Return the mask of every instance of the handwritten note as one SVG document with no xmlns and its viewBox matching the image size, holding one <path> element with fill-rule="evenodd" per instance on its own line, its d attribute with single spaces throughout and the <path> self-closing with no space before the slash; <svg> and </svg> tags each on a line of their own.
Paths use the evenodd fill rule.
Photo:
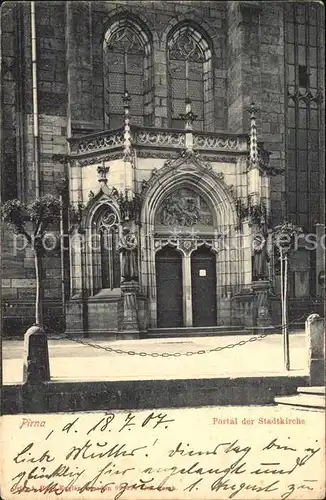
<svg viewBox="0 0 326 500">
<path fill-rule="evenodd" d="M 312 499 L 325 498 L 324 455 L 324 413 L 291 411 L 278 407 L 209 407 L 211 408 L 141 411 L 120 411 L 39 415 L 2 416 L 1 435 L 2 462 L 1 467 L 1 496 L 6 500 L 17 498 L 30 498 L 34 500 L 41 498 L 134 500 L 139 499 L 241 499 Z"/>
</svg>

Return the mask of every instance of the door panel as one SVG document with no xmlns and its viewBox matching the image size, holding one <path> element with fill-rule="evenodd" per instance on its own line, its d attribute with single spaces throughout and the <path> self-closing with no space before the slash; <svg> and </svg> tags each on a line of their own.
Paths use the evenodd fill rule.
<svg viewBox="0 0 326 500">
<path fill-rule="evenodd" d="M 216 325 L 216 260 L 215 255 L 210 249 L 203 247 L 193 252 L 191 258 L 192 295 L 193 322 L 193 326 L 212 326 Z"/>
<path fill-rule="evenodd" d="M 178 327 L 183 326 L 183 302 L 182 279 L 182 261 L 181 254 L 175 250 L 169 247 L 165 247 L 156 254 L 156 275 L 157 297 L 157 325 L 159 328 Z"/>
</svg>

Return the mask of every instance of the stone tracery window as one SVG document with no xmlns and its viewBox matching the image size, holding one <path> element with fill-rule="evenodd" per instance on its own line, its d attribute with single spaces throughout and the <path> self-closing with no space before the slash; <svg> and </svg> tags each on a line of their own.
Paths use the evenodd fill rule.
<svg viewBox="0 0 326 500">
<path fill-rule="evenodd" d="M 211 61 L 212 57 L 210 48 L 205 38 L 197 31 L 192 27 L 188 25 L 183 25 L 176 30 L 168 42 L 168 65 L 169 87 L 169 107 L 170 123 L 173 128 L 183 128 L 184 124 L 179 115 L 185 112 L 185 99 L 190 98 L 192 102 L 192 109 L 197 118 L 192 127 L 198 130 L 213 130 L 213 114 L 214 116 L 212 72 Z"/>
<path fill-rule="evenodd" d="M 147 36 L 137 23 L 128 19 L 123 19 L 113 24 L 106 33 L 103 48 L 104 88 L 104 97 L 105 127 L 112 129 L 122 127 L 124 118 L 122 97 L 126 88 L 132 99 L 130 105 L 130 114 L 131 124 L 140 125 L 151 125 L 153 117 L 152 96 L 152 89 L 151 46 Z"/>
<path fill-rule="evenodd" d="M 319 135 L 321 115 L 321 107 L 320 92 L 321 88 L 320 73 L 321 60 L 319 36 L 319 5 L 289 3 L 286 7 L 285 39 L 286 45 L 286 70 L 287 90 L 286 111 L 287 139 L 287 200 L 288 216 L 290 220 L 298 224 L 307 231 L 312 231 L 315 223 L 319 220 L 320 200 L 320 139 Z"/>
<path fill-rule="evenodd" d="M 119 288 L 120 284 L 120 264 L 118 248 L 118 221 L 116 215 L 110 207 L 106 207 L 100 214 L 96 224 L 96 232 L 99 237 L 99 246 L 98 251 L 100 258 L 97 263 L 95 262 L 96 267 L 95 272 L 95 277 L 97 274 L 97 282 L 98 286 L 95 286 L 95 289 L 110 289 Z"/>
</svg>

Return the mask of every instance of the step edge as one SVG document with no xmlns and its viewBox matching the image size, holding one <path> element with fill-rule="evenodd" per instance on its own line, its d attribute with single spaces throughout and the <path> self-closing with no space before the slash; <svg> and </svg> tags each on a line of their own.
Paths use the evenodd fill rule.
<svg viewBox="0 0 326 500">
<path fill-rule="evenodd" d="M 325 404 L 323 401 L 319 402 L 310 402 L 312 403 L 301 401 L 297 401 L 297 403 L 292 399 L 291 401 L 290 397 L 282 396 L 280 397 L 276 397 L 274 398 L 274 402 L 278 404 L 290 406 L 301 407 L 314 408 L 318 408 L 325 409 Z"/>
<path fill-rule="evenodd" d="M 313 395 L 324 396 L 326 395 L 326 392 L 325 387 L 321 386 L 308 386 L 306 387 L 298 387 L 297 389 L 297 393 L 309 394 Z"/>
<path fill-rule="evenodd" d="M 286 405 L 287 409 L 291 409 L 299 411 L 310 411 L 314 412 L 323 413 L 325 412 L 325 408 L 323 407 L 317 407 L 313 406 L 309 407 L 293 405 L 289 404 L 284 405 L 283 403 L 277 403 L 275 406 L 281 407 Z"/>
</svg>

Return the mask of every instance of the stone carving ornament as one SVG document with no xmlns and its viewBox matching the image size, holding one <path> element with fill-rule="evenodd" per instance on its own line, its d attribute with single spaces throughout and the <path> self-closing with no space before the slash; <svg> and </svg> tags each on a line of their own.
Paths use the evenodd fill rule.
<svg viewBox="0 0 326 500">
<path fill-rule="evenodd" d="M 193 226 L 197 224 L 208 225 L 213 225 L 212 217 L 205 202 L 195 193 L 188 190 L 179 190 L 165 199 L 160 210 L 157 222 L 166 226 L 187 226 L 185 227 Z"/>
<path fill-rule="evenodd" d="M 99 225 L 100 230 L 109 230 L 117 226 L 118 222 L 116 215 L 110 210 L 112 209 L 107 209 L 102 215 Z"/>
<path fill-rule="evenodd" d="M 188 30 L 181 34 L 180 34 L 174 42 L 170 49 L 170 59 L 179 60 L 191 60 L 197 62 L 204 62 L 204 56 L 202 51 L 199 45 L 194 38 L 190 30 Z"/>
<path fill-rule="evenodd" d="M 102 149 L 111 148 L 123 145 L 123 135 L 122 131 L 116 131 L 114 132 L 109 132 L 96 138 L 84 139 L 79 142 L 77 147 L 77 151 L 79 154 L 83 153 L 87 153 L 100 150 Z"/>
<path fill-rule="evenodd" d="M 130 231 L 130 229 L 125 226 L 122 230 L 122 234 L 118 246 L 120 254 L 121 274 L 121 282 L 134 281 L 138 281 L 138 272 L 137 255 L 138 243 L 136 235 Z"/>
<path fill-rule="evenodd" d="M 137 35 L 133 29 L 129 25 L 122 24 L 114 33 L 110 34 L 106 41 L 106 48 L 119 52 L 138 52 L 142 53 L 143 49 L 142 43 Z"/>
<path fill-rule="evenodd" d="M 270 257 L 267 250 L 267 246 L 266 235 L 261 234 L 257 233 L 254 237 L 253 244 L 254 255 L 253 256 L 253 268 L 252 272 L 253 276 L 253 281 L 265 280 L 269 278 L 268 268 L 268 264 L 270 261 Z"/>
<path fill-rule="evenodd" d="M 138 144 L 159 145 L 163 145 L 184 146 L 185 141 L 184 132 L 177 133 L 173 132 L 151 131 L 146 130 L 144 131 L 141 130 L 136 132 L 135 137 L 135 142 Z"/>
<path fill-rule="evenodd" d="M 245 145 L 243 142 L 242 144 L 238 137 L 225 137 L 227 138 L 205 135 L 194 134 L 194 146 L 199 148 L 216 149 L 221 149 L 238 150 Z"/>
</svg>

